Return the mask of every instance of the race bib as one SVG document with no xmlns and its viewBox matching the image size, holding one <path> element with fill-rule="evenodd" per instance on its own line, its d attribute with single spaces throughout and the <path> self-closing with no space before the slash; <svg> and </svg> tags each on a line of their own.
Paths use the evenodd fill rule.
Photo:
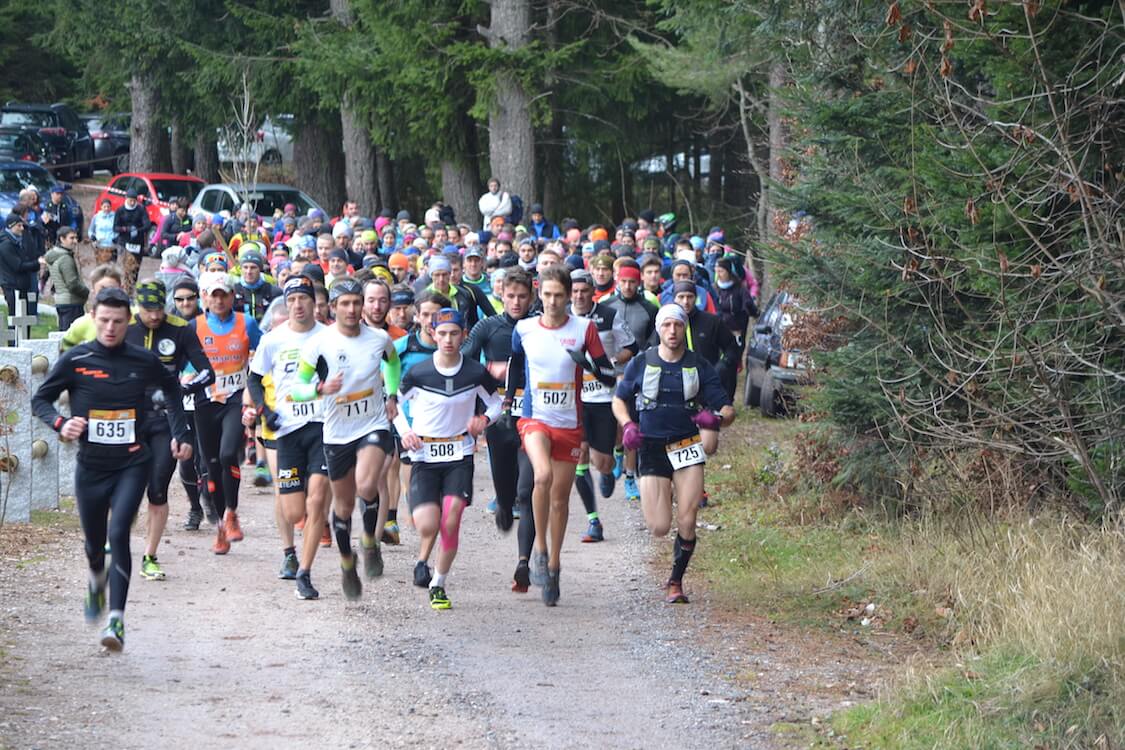
<svg viewBox="0 0 1125 750">
<path fill-rule="evenodd" d="M 549 383 L 539 382 L 536 387 L 536 406 L 541 409 L 549 411 L 569 411 L 575 408 L 575 391 L 573 383 Z"/>
<path fill-rule="evenodd" d="M 130 445 L 136 442 L 135 437 L 135 431 L 136 419 L 135 410 L 129 409 L 120 410 L 91 410 L 88 415 L 87 434 L 88 442 L 106 445 Z"/>
<path fill-rule="evenodd" d="M 666 452 L 670 463 L 674 471 L 694 465 L 706 463 L 706 456 L 701 441 L 701 437 L 697 434 L 689 438 L 666 445 Z"/>
<path fill-rule="evenodd" d="M 246 383 L 247 372 L 245 368 L 231 373 L 216 373 L 216 382 L 208 388 L 208 395 L 212 397 L 226 397 L 244 388 Z"/>
<path fill-rule="evenodd" d="M 516 416 L 522 412 L 524 405 L 524 389 L 516 389 L 516 390 L 512 397 L 511 406 L 511 413 Z M 501 388 L 496 391 L 501 396 L 505 396 L 505 389 Z"/>
<path fill-rule="evenodd" d="M 287 409 L 291 417 L 295 419 L 303 419 L 308 420 L 318 416 L 320 399 L 311 401 L 299 402 L 290 400 L 286 402 Z"/>
<path fill-rule="evenodd" d="M 594 397 L 603 397 L 611 395 L 611 389 L 605 385 L 599 380 L 589 373 L 583 373 L 582 394 L 583 398 L 588 400 Z"/>
<path fill-rule="evenodd" d="M 358 392 L 339 396 L 335 401 L 336 407 L 343 419 L 359 421 L 367 419 L 374 415 L 374 393 L 373 388 Z"/>
<path fill-rule="evenodd" d="M 126 243 L 125 248 L 129 253 L 139 254 L 141 251 L 141 245 L 138 243 Z"/>
<path fill-rule="evenodd" d="M 463 435 L 449 438 L 433 438 L 421 437 L 424 455 L 424 463 L 438 463 L 458 461 L 463 457 Z"/>
</svg>

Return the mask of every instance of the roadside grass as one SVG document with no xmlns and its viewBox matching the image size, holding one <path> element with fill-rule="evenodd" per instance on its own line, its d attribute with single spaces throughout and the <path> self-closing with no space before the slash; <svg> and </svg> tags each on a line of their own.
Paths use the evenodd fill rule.
<svg viewBox="0 0 1125 750">
<path fill-rule="evenodd" d="M 848 506 L 831 491 L 794 477 L 792 444 L 801 424 L 746 415 L 723 438 L 721 451 L 708 465 L 708 488 L 716 504 L 702 512 L 703 530 L 691 571 L 706 578 L 710 592 L 724 604 L 750 608 L 777 621 L 845 632 L 898 631 L 920 639 L 920 648 L 944 651 L 939 668 L 908 666 L 885 686 L 876 701 L 838 713 L 823 727 L 832 734 L 823 741 L 834 746 L 904 748 L 1125 748 L 1125 569 L 1125 528 L 1096 528 L 1059 515 L 1008 517 L 967 516 L 887 521 Z"/>
</svg>

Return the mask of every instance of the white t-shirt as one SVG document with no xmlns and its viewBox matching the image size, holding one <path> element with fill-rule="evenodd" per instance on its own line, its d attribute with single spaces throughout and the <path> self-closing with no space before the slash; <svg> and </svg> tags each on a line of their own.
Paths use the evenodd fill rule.
<svg viewBox="0 0 1125 750">
<path fill-rule="evenodd" d="M 303 347 L 318 334 L 326 330 L 326 326 L 316 322 L 308 332 L 296 332 L 285 323 L 263 335 L 250 365 L 250 371 L 263 377 L 271 375 L 275 395 L 273 408 L 280 416 L 280 424 L 274 435 L 279 438 L 294 431 L 310 421 L 322 421 L 321 408 L 321 399 L 297 403 L 288 397 L 297 381 L 298 364 Z"/>
<path fill-rule="evenodd" d="M 326 381 L 342 373 L 342 386 L 339 392 L 321 397 L 324 424 L 323 443 L 335 445 L 346 444 L 380 429 L 390 430 L 385 408 L 385 398 L 380 366 L 385 352 L 394 352 L 393 341 L 385 331 L 361 326 L 357 336 L 345 336 L 334 326 L 326 328 L 306 343 L 302 350 L 301 361 L 315 367 L 321 357 L 327 365 Z"/>
</svg>

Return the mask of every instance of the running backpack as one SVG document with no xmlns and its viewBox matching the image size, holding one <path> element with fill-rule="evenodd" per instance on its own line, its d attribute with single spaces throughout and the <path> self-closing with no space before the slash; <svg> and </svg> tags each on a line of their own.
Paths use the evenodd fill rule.
<svg viewBox="0 0 1125 750">
<path fill-rule="evenodd" d="M 509 217 L 510 222 L 514 225 L 518 225 L 522 220 L 524 212 L 524 206 L 522 198 L 519 196 L 511 193 L 509 197 L 512 208 L 512 211 Z"/>
</svg>

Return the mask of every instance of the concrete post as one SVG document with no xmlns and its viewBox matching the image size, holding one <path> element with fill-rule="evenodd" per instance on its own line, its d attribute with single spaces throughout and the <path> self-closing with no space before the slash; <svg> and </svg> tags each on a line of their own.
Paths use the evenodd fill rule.
<svg viewBox="0 0 1125 750">
<path fill-rule="evenodd" d="M 64 442 L 58 441 L 55 447 L 58 458 L 58 497 L 75 497 L 75 473 L 77 462 L 77 453 L 78 445 L 77 441 Z M 70 417 L 69 402 L 69 395 L 64 393 L 55 406 L 64 417 Z M 61 347 L 61 340 L 64 336 L 64 332 L 51 332 L 48 340 L 57 341 Z"/>
<path fill-rule="evenodd" d="M 32 418 L 32 459 L 31 468 L 32 478 L 31 501 L 33 510 L 56 510 L 59 506 L 60 441 L 57 434 L 40 420 Z M 44 339 L 32 339 L 23 342 L 22 346 L 32 351 L 30 392 L 34 393 L 45 380 L 48 373 L 60 356 L 60 346 L 58 340 Z"/>
<path fill-rule="evenodd" d="M 32 350 L 23 348 L 6 348 L 0 348 L 0 507 L 4 521 L 10 523 L 30 523 L 32 471 L 31 442 L 31 395 L 30 391 Z"/>
</svg>

